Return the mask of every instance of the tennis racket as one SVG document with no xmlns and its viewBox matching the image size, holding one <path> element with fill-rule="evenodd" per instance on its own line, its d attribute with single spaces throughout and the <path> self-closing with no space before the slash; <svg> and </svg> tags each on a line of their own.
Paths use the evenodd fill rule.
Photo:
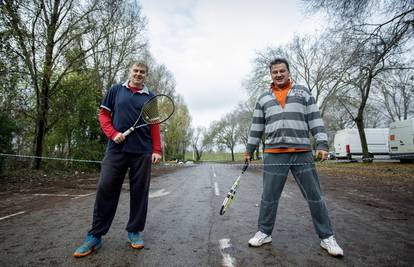
<svg viewBox="0 0 414 267">
<path fill-rule="evenodd" d="M 175 106 L 173 101 L 171 97 L 163 94 L 159 94 L 152 97 L 144 103 L 139 116 L 132 127 L 131 127 L 122 134 L 125 138 L 136 129 L 148 125 L 155 124 L 159 124 L 164 122 L 170 118 L 173 114 L 175 110 Z"/>
<path fill-rule="evenodd" d="M 224 214 L 231 206 L 234 200 L 240 181 L 242 175 L 247 169 L 250 161 L 246 160 L 241 173 L 238 177 L 233 184 L 231 188 L 227 194 L 226 198 L 224 200 L 219 213 L 221 214 L 219 215 L 224 215 Z"/>
</svg>

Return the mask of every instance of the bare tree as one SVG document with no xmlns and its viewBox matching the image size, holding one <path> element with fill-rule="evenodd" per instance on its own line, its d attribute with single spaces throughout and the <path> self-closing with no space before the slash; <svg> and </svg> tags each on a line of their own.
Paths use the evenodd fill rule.
<svg viewBox="0 0 414 267">
<path fill-rule="evenodd" d="M 149 76 L 147 80 L 147 85 L 155 92 L 159 94 L 166 94 L 172 96 L 174 96 L 176 92 L 175 91 L 176 84 L 175 79 L 172 73 L 167 69 L 165 65 L 156 65 L 155 63 L 151 63 L 150 65 L 149 63 Z"/>
<path fill-rule="evenodd" d="M 239 140 L 239 135 L 237 134 L 238 120 L 237 115 L 233 112 L 225 115 L 221 120 L 214 124 L 213 128 L 215 144 L 219 147 L 224 147 L 230 150 L 231 154 L 232 161 L 236 160 L 235 159 L 234 154 L 234 150 Z"/>
<path fill-rule="evenodd" d="M 347 1 L 333 0 L 329 1 L 321 0 L 303 0 L 314 10 L 322 9 L 330 13 L 335 20 L 334 28 L 343 33 L 342 44 L 347 45 L 351 51 L 348 58 L 352 58 L 352 66 L 347 70 L 348 74 L 344 77 L 343 82 L 348 85 L 350 90 L 345 96 L 348 98 L 357 97 L 358 103 L 356 114 L 352 115 L 353 119 L 358 127 L 364 158 L 368 158 L 368 150 L 364 128 L 364 112 L 367 105 L 374 80 L 383 72 L 388 71 L 394 68 L 396 64 L 392 60 L 395 55 L 401 53 L 404 46 L 408 44 L 414 29 L 414 13 L 413 2 L 409 0 L 402 1 L 398 0 L 389 0 L 377 1 L 369 0 L 361 1 L 355 0 Z"/>
<path fill-rule="evenodd" d="M 254 108 L 254 102 L 250 101 L 250 103 L 248 102 L 244 103 L 240 103 L 237 108 L 234 112 L 234 114 L 236 117 L 238 122 L 237 125 L 237 134 L 239 137 L 239 142 L 244 145 L 246 146 L 248 141 L 250 127 Z"/>
<path fill-rule="evenodd" d="M 395 28 L 387 29 L 383 31 L 380 28 L 374 35 L 364 28 L 356 27 L 346 34 L 348 39 L 353 41 L 353 46 L 352 54 L 349 56 L 353 58 L 353 67 L 348 69 L 348 75 L 342 80 L 348 85 L 350 89 L 355 89 L 355 91 L 349 90 L 357 93 L 357 98 L 359 103 L 356 114 L 353 118 L 357 126 L 361 140 L 361 144 L 364 158 L 369 158 L 368 153 L 368 148 L 364 128 L 364 112 L 368 102 L 374 80 L 382 73 L 393 69 L 395 65 L 392 59 L 395 54 L 400 54 L 399 45 L 403 44 L 407 35 L 407 24 L 395 25 Z"/>
<path fill-rule="evenodd" d="M 330 103 L 333 102 L 336 94 L 339 90 L 343 89 L 344 85 L 341 81 L 347 70 L 346 66 L 349 64 L 349 60 L 344 60 L 341 51 L 346 47 L 339 46 L 328 39 L 333 33 L 328 31 L 323 34 L 303 37 L 296 36 L 293 41 L 288 46 L 288 53 L 290 54 L 291 72 L 296 82 L 305 85 L 313 94 L 320 108 L 322 117 L 325 115 L 325 111 Z"/>
<path fill-rule="evenodd" d="M 362 24 L 366 24 L 367 17 L 373 15 L 377 15 L 382 12 L 381 21 L 370 24 L 380 28 L 388 24 L 396 23 L 398 21 L 412 24 L 413 22 L 414 0 L 349 0 L 345 1 L 339 0 L 302 0 L 305 4 L 309 12 L 312 12 L 316 10 L 323 10 L 327 12 L 334 21 L 333 22 L 340 27 L 348 25 Z"/>
<path fill-rule="evenodd" d="M 136 0 L 106 0 L 99 13 L 99 16 L 92 18 L 95 26 L 85 37 L 86 42 L 97 44 L 91 47 L 92 58 L 90 59 L 92 67 L 96 74 L 96 82 L 103 93 L 114 84 L 120 81 L 121 78 L 125 78 L 125 71 L 129 66 L 131 61 L 135 60 L 145 53 L 147 45 L 145 35 L 147 20 L 141 13 L 142 8 Z"/>
<path fill-rule="evenodd" d="M 414 101 L 414 71 L 410 69 L 403 70 L 396 70 L 386 74 L 377 82 L 377 86 L 380 90 L 380 94 L 378 94 L 378 101 L 381 105 L 381 107 L 385 107 L 385 113 L 383 109 L 377 111 L 384 113 L 391 121 L 404 120 L 408 119 L 410 112 L 410 107 Z"/>
<path fill-rule="evenodd" d="M 193 130 L 193 132 L 191 142 L 192 147 L 195 154 L 195 159 L 196 161 L 200 161 L 203 155 L 204 151 L 205 151 L 213 145 L 213 137 L 210 130 L 208 130 L 204 127 L 200 126 Z"/>
</svg>

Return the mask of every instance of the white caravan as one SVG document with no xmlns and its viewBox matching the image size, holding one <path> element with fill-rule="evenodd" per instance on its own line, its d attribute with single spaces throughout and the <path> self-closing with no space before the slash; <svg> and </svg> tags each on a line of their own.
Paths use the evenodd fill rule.
<svg viewBox="0 0 414 267">
<path fill-rule="evenodd" d="M 408 119 L 410 120 L 392 122 L 390 125 L 389 140 L 389 145 L 390 157 L 393 159 L 398 159 L 402 162 L 413 162 L 414 158 L 414 119 Z"/>
<path fill-rule="evenodd" d="M 358 129 L 345 129 L 337 131 L 334 138 L 334 142 L 335 156 L 339 159 L 343 159 L 362 158 L 362 150 L 360 138 L 358 131 Z M 380 157 L 383 158 L 388 158 L 389 152 L 388 140 L 389 128 L 365 128 L 365 133 L 367 141 L 370 158 Z"/>
</svg>

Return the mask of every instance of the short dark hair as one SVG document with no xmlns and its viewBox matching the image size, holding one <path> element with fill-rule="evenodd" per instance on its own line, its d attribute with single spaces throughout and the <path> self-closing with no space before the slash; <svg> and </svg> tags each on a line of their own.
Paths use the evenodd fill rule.
<svg viewBox="0 0 414 267">
<path fill-rule="evenodd" d="M 269 65 L 269 69 L 271 70 L 273 65 L 280 64 L 285 64 L 287 68 L 287 69 L 290 73 L 289 65 L 288 61 L 284 58 L 276 58 L 272 60 Z"/>
<path fill-rule="evenodd" d="M 130 68 L 132 68 L 134 66 L 140 66 L 145 67 L 147 72 L 148 72 L 148 65 L 143 61 L 132 61 L 130 64 Z"/>
</svg>

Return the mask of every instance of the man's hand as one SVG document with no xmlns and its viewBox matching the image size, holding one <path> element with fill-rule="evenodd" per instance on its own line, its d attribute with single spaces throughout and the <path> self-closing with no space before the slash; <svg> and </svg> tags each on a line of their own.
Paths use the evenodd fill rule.
<svg viewBox="0 0 414 267">
<path fill-rule="evenodd" d="M 324 161 L 328 159 L 328 152 L 323 150 L 316 150 L 315 159 L 319 161 Z"/>
<path fill-rule="evenodd" d="M 125 136 L 122 135 L 122 133 L 118 133 L 115 137 L 113 141 L 118 144 L 122 143 L 125 139 Z"/>
<path fill-rule="evenodd" d="M 160 154 L 156 153 L 152 153 L 152 163 L 155 164 L 159 163 L 161 160 L 162 156 Z"/>
</svg>

